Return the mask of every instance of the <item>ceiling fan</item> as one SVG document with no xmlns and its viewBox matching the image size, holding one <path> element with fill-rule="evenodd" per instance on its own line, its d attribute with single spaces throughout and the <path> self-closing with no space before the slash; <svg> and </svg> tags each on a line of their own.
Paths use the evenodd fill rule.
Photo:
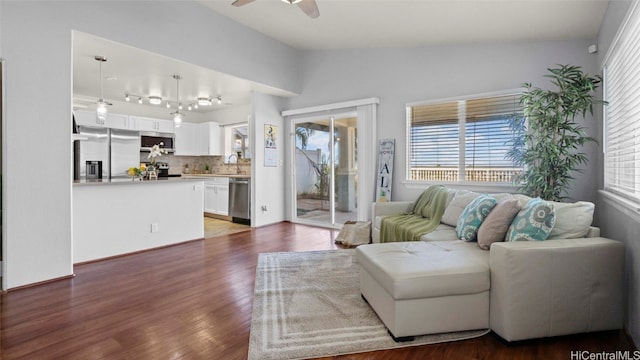
<svg viewBox="0 0 640 360">
<path fill-rule="evenodd" d="M 319 12 L 318 7 L 315 0 L 282 0 L 283 2 L 291 4 L 297 4 L 300 9 L 311 18 L 316 18 L 319 16 Z M 255 0 L 235 0 L 231 5 L 238 7 L 245 5 L 254 1 Z"/>
</svg>

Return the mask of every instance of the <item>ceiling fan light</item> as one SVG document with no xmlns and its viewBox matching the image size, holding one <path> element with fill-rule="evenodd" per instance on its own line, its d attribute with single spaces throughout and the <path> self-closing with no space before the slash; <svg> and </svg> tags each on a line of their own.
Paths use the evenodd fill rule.
<svg viewBox="0 0 640 360">
<path fill-rule="evenodd" d="M 162 98 L 158 96 L 149 96 L 149 103 L 155 105 L 160 105 L 162 102 Z"/>
<path fill-rule="evenodd" d="M 198 100 L 197 101 L 198 105 L 205 106 L 209 106 L 212 104 L 212 100 L 210 98 L 200 97 L 196 99 Z"/>
</svg>

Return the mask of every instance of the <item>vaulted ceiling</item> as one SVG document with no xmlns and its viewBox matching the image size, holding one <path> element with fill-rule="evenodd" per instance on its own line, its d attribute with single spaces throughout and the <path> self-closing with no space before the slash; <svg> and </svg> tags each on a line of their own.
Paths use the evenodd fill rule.
<svg viewBox="0 0 640 360">
<path fill-rule="evenodd" d="M 203 4 L 221 14 L 298 49 L 333 49 L 379 47 L 417 46 L 439 44 L 524 41 L 535 40 L 552 40 L 581 38 L 588 39 L 594 38 L 598 33 L 608 2 L 604 0 L 316 0 L 321 15 L 316 19 L 308 18 L 297 6 L 288 4 L 281 0 L 257 0 L 240 7 L 231 6 L 232 0 L 198 0 Z"/>
</svg>

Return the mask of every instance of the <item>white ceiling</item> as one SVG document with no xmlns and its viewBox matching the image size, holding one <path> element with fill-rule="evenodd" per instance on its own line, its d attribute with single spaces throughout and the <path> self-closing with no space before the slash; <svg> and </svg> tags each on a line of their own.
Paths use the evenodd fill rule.
<svg viewBox="0 0 640 360">
<path fill-rule="evenodd" d="M 257 0 L 241 7 L 230 6 L 233 0 L 198 0 L 203 4 L 223 15 L 298 49 L 334 49 L 380 47 L 416 46 L 441 44 L 524 41 L 533 40 L 554 40 L 580 38 L 589 39 L 596 37 L 609 1 L 603 0 L 316 0 L 321 15 L 315 19 L 308 18 L 297 6 L 288 4 L 280 0 Z"/>
<path fill-rule="evenodd" d="M 100 96 L 100 65 L 94 56 L 104 56 L 108 60 L 102 64 L 104 98 L 114 104 L 112 112 L 126 112 L 134 115 L 171 118 L 170 113 L 176 110 L 174 104 L 177 99 L 177 85 L 173 75 L 177 74 L 182 76 L 180 83 L 180 102 L 185 105 L 186 121 L 193 122 L 207 121 L 206 113 L 232 106 L 246 105 L 250 103 L 252 90 L 280 96 L 291 96 L 292 94 L 181 61 L 122 44 L 79 32 L 74 32 L 73 43 L 73 82 L 74 108 L 95 108 L 95 102 Z M 167 109 L 164 102 L 160 105 L 151 105 L 145 100 L 142 105 L 137 105 L 137 98 L 132 97 L 130 103 L 124 103 L 125 93 L 146 96 L 159 96 L 172 102 L 172 109 Z M 212 106 L 201 106 L 196 110 L 186 111 L 186 104 L 194 102 L 198 97 L 216 97 L 220 95 L 224 103 L 219 105 L 215 100 Z"/>
<path fill-rule="evenodd" d="M 314 19 L 308 18 L 297 6 L 287 4 L 280 0 L 258 0 L 241 7 L 231 6 L 232 0 L 199 0 L 212 10 L 298 49 L 328 49 L 413 46 L 444 44 L 566 39 L 578 38 L 591 39 L 597 35 L 608 1 L 602 0 L 317 0 L 321 17 Z M 114 103 L 114 109 L 137 115 L 171 118 L 169 113 L 176 110 L 159 106 L 124 103 L 124 96 L 126 92 L 146 96 L 155 95 L 172 101 L 176 100 L 176 82 L 171 76 L 178 73 L 184 77 L 180 82 L 180 100 L 185 104 L 199 97 L 222 97 L 225 104 L 199 109 L 187 114 L 187 121 L 198 122 L 207 121 L 208 112 L 227 107 L 250 104 L 251 90 L 281 96 L 293 95 L 265 86 L 132 47 L 74 31 L 73 50 L 74 106 L 95 108 L 95 100 L 100 96 L 99 63 L 93 58 L 97 55 L 104 56 L 109 60 L 103 64 L 104 86 L 104 98 Z"/>
</svg>

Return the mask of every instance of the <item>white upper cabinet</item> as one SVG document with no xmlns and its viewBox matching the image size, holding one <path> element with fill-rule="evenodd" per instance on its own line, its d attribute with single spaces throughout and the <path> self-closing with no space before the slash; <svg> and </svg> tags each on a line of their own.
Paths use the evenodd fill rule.
<svg viewBox="0 0 640 360">
<path fill-rule="evenodd" d="M 174 155 L 188 155 L 192 156 L 194 155 L 198 155 L 199 129 L 199 124 L 183 122 L 179 127 L 175 128 L 175 151 Z"/>
<path fill-rule="evenodd" d="M 199 124 L 183 122 L 181 126 L 175 129 L 175 155 L 222 155 L 221 134 L 220 126 L 214 122 L 208 122 Z"/>
<path fill-rule="evenodd" d="M 133 116 L 129 116 L 130 121 L 132 124 L 134 130 L 142 131 L 146 131 L 166 133 L 174 133 L 175 129 L 173 121 L 169 120 L 165 120 L 145 117 Z"/>
<path fill-rule="evenodd" d="M 201 130 L 199 151 L 201 155 L 223 155 L 222 137 L 220 125 L 214 122 L 209 122 L 200 124 Z"/>
<path fill-rule="evenodd" d="M 129 115 L 107 113 L 107 118 L 104 120 L 100 120 L 98 119 L 95 111 L 89 110 L 77 110 L 73 112 L 77 125 L 89 126 L 96 127 L 102 127 L 120 129 L 131 129 Z"/>
</svg>

